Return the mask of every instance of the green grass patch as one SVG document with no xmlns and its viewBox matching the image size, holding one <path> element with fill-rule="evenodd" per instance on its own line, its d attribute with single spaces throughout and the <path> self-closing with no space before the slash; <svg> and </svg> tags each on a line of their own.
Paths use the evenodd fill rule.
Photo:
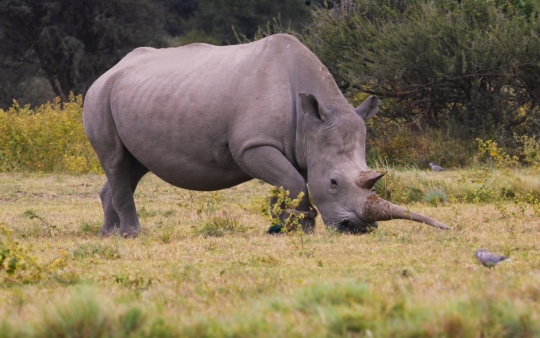
<svg viewBox="0 0 540 338">
<path fill-rule="evenodd" d="M 423 201 L 435 204 L 447 201 L 453 201 L 467 203 L 492 203 L 498 201 L 513 201 L 520 203 L 535 204 L 534 200 L 540 200 L 540 178 L 536 173 L 535 169 L 506 169 L 500 170 L 492 168 L 482 167 L 465 170 L 451 170 L 444 172 L 433 172 L 427 169 L 423 170 L 414 169 L 402 170 L 387 166 L 378 168 L 388 172 L 376 185 L 376 192 L 382 197 L 395 203 L 411 203 Z"/>
<path fill-rule="evenodd" d="M 213 214 L 204 221 L 203 221 L 195 228 L 194 232 L 201 235 L 205 237 L 221 237 L 227 234 L 232 233 L 243 233 L 247 230 L 239 223 L 239 216 L 225 211 Z"/>
<path fill-rule="evenodd" d="M 9 267 L 13 256 L 19 262 L 32 260 L 35 264 L 16 265 L 13 270 L 0 269 L 0 336 L 42 337 L 49 334 L 61 337 L 266 337 L 285 336 L 289 337 L 398 336 L 402 337 L 538 336 L 540 317 L 540 268 L 538 204 L 534 173 L 526 170 L 468 170 L 437 173 L 419 170 L 401 171 L 392 169 L 387 178 L 393 201 L 452 226 L 452 231 L 441 231 L 425 225 L 402 220 L 380 222 L 378 228 L 366 235 L 344 235 L 323 227 L 320 217 L 314 234 L 302 236 L 303 244 L 299 249 L 297 237 L 266 235 L 270 221 L 261 212 L 262 204 L 253 202 L 268 194 L 269 186 L 253 181 L 215 194 L 190 192 L 172 187 L 150 174 L 141 181 L 135 197 L 138 208 L 154 214 L 141 218 L 142 232 L 138 239 L 102 238 L 97 235 L 103 216 L 99 193 L 106 177 L 97 175 L 0 174 L 0 188 L 4 197 L 1 203 L 0 221 L 6 230 L 1 238 L 6 254 L 2 267 Z M 474 251 L 482 247 L 512 258 L 490 270 L 476 262 Z M 402 203 L 400 185 L 419 190 L 419 201 Z M 442 189 L 448 198 L 444 203 L 432 203 L 424 197 L 436 189 Z M 496 198 L 478 193 L 485 182 L 486 189 L 501 192 Z M 478 192 L 468 199 L 464 191 L 474 191 Z"/>
<path fill-rule="evenodd" d="M 442 203 L 447 202 L 448 198 L 444 190 L 440 188 L 435 188 L 426 192 L 424 198 L 425 201 L 435 206 L 437 206 Z"/>
<path fill-rule="evenodd" d="M 531 293 L 539 294 L 540 286 L 531 284 L 522 286 L 520 296 L 508 291 L 486 290 L 480 283 L 474 286 L 474 295 L 445 299 L 431 299 L 419 304 L 414 301 L 406 283 L 390 294 L 381 294 L 361 280 L 346 280 L 339 282 L 326 282 L 300 288 L 289 296 L 277 296 L 264 298 L 250 306 L 245 306 L 219 318 L 208 317 L 204 315 L 179 318 L 172 318 L 166 314 L 153 311 L 152 307 L 115 304 L 104 298 L 96 288 L 80 287 L 73 290 L 67 300 L 56 300 L 25 325 L 15 326 L 4 320 L 0 330 L 17 336 L 40 337 L 173 337 L 272 337 L 279 336 L 304 337 L 382 336 L 417 337 L 535 336 L 540 334 L 540 304 L 527 300 Z"/>
<path fill-rule="evenodd" d="M 92 257 L 109 260 L 120 259 L 121 257 L 119 250 L 117 245 L 114 245 L 102 243 L 82 243 L 73 253 L 74 257 L 78 259 L 82 259 Z"/>
<path fill-rule="evenodd" d="M 79 231 L 84 234 L 90 235 L 94 235 L 98 234 L 100 230 L 102 225 L 101 222 L 96 222 L 92 223 L 88 222 L 84 221 L 86 222 L 82 222 L 81 226 L 79 227 Z"/>
</svg>

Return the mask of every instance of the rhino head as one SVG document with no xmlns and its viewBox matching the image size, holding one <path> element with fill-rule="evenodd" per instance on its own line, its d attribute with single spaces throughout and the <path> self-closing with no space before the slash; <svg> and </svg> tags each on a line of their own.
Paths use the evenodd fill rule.
<svg viewBox="0 0 540 338">
<path fill-rule="evenodd" d="M 444 224 L 386 201 L 375 194 L 374 185 L 385 173 L 369 170 L 365 160 L 365 150 L 366 128 L 364 121 L 377 113 L 381 102 L 377 97 L 371 96 L 356 109 L 348 104 L 337 107 L 328 107 L 320 103 L 314 95 L 300 94 L 303 113 L 303 128 L 300 134 L 304 157 L 310 196 L 320 213 L 326 225 L 345 232 L 360 233 L 377 226 L 377 221 L 396 219 L 406 219 L 427 224 L 442 229 L 450 229 Z"/>
</svg>

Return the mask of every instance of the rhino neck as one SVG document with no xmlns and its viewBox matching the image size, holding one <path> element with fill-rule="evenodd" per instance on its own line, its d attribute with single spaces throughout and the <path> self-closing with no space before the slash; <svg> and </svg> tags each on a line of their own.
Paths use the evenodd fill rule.
<svg viewBox="0 0 540 338">
<path fill-rule="evenodd" d="M 307 162 L 308 146 L 310 142 L 309 137 L 309 133 L 306 131 L 309 127 L 309 121 L 304 121 L 306 120 L 302 111 L 297 109 L 296 127 L 295 138 L 295 159 L 298 166 L 302 171 L 307 172 Z"/>
<path fill-rule="evenodd" d="M 299 99 L 296 103 L 296 116 L 294 156 L 299 168 L 306 171 L 312 166 L 318 166 L 321 160 L 321 156 L 327 159 L 329 154 L 351 154 L 346 158 L 350 160 L 359 156 L 362 158 L 357 161 L 352 161 L 358 164 L 361 170 L 369 170 L 365 164 L 364 147 L 358 152 L 358 147 L 365 141 L 365 130 L 358 130 L 358 121 L 352 121 L 350 115 L 355 114 L 353 109 L 343 96 L 335 96 L 342 100 L 324 100 L 325 95 L 321 95 L 320 104 L 325 106 L 332 113 L 330 124 L 325 123 L 321 126 L 321 121 L 314 120 L 307 114 L 303 112 Z M 345 139 L 344 142 L 333 142 L 334 139 Z M 354 118 L 359 119 L 358 115 L 353 115 Z M 354 137 L 360 135 L 361 137 Z"/>
<path fill-rule="evenodd" d="M 296 112 L 296 123 L 295 127 L 296 131 L 295 144 L 295 158 L 298 165 L 304 172 L 308 170 L 310 156 L 318 156 L 315 154 L 310 154 L 313 144 L 318 142 L 316 132 L 318 129 L 318 124 L 312 120 L 305 113 L 302 108 L 301 100 L 299 94 L 302 93 L 315 96 L 320 104 L 337 112 L 354 111 L 339 89 L 332 75 L 316 56 L 305 46 L 299 44 L 292 59 L 291 64 L 295 66 L 290 71 L 293 83 L 294 101 L 294 105 Z"/>
</svg>

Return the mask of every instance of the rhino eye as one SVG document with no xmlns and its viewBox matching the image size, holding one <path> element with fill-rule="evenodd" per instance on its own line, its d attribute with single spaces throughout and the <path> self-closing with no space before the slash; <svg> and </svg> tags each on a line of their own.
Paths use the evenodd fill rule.
<svg viewBox="0 0 540 338">
<path fill-rule="evenodd" d="M 334 179 L 329 180 L 331 181 L 331 185 L 332 187 L 336 187 L 337 185 L 337 181 Z"/>
</svg>

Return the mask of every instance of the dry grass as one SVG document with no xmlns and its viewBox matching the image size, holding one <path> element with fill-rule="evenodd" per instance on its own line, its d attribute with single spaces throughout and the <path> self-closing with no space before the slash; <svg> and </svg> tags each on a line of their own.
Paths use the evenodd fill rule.
<svg viewBox="0 0 540 338">
<path fill-rule="evenodd" d="M 540 336 L 540 221 L 530 206 L 501 201 L 497 204 L 467 203 L 456 200 L 434 206 L 426 202 L 408 203 L 410 209 L 434 217 L 455 229 L 447 232 L 407 221 L 380 222 L 378 230 L 368 235 L 341 235 L 323 228 L 319 219 L 316 233 L 305 237 L 305 248 L 299 251 L 287 236 L 271 236 L 264 234 L 269 225 L 259 212 L 261 197 L 267 194 L 269 186 L 255 181 L 224 191 L 217 195 L 187 192 L 173 187 L 150 175 L 144 178 L 135 196 L 144 231 L 138 239 L 128 240 L 117 237 L 103 239 L 96 236 L 103 217 L 98 193 L 105 179 L 99 175 L 71 176 L 67 175 L 1 174 L 0 179 L 0 222 L 14 230 L 14 236 L 44 264 L 67 252 L 67 269 L 72 277 L 17 284 L 5 279 L 0 287 L 0 338 L 17 332 L 21 336 L 234 336 L 500 336 Z M 474 260 L 473 251 L 483 246 L 495 252 L 510 254 L 512 261 L 488 270 Z M 435 174 L 426 172 L 423 179 L 448 180 L 447 187 L 458 184 L 455 177 L 467 172 Z M 519 181 L 520 172 L 514 172 L 506 179 Z M 202 215 L 196 213 L 194 205 L 203 207 Z M 227 229 L 215 235 L 216 225 Z M 395 173 L 407 179 L 407 173 Z"/>
</svg>

